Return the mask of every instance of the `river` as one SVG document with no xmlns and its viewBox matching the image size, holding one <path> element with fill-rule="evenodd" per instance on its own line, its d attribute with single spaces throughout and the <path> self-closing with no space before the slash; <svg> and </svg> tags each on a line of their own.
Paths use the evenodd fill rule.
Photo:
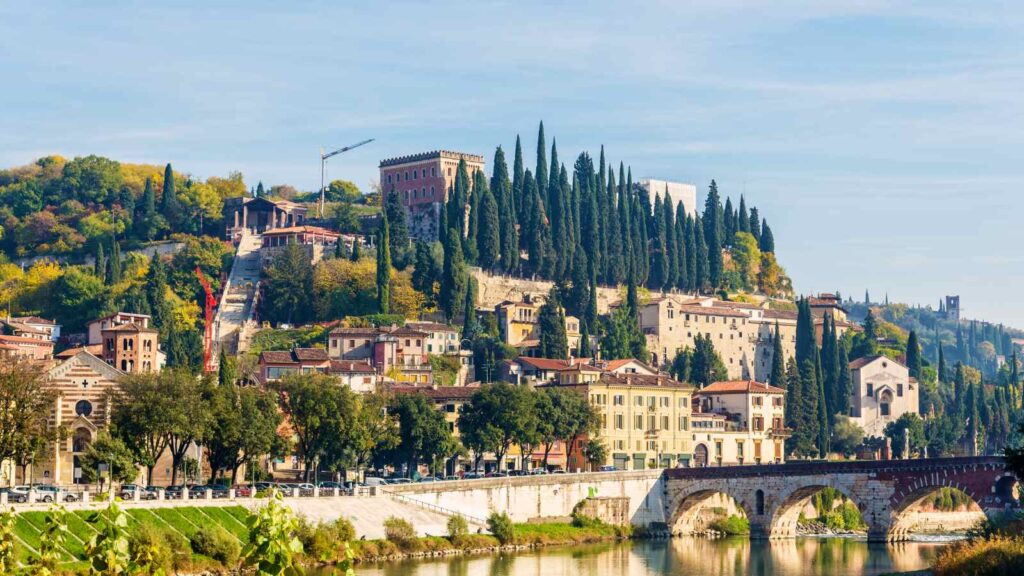
<svg viewBox="0 0 1024 576">
<path fill-rule="evenodd" d="M 945 542 L 940 540 L 906 542 L 897 544 L 869 544 L 861 538 L 803 538 L 771 541 L 742 538 L 717 539 L 678 538 L 666 541 L 643 541 L 573 547 L 559 547 L 524 553 L 407 561 L 375 565 L 360 565 L 357 570 L 358 576 L 604 576 L 619 575 L 642 576 L 872 576 L 927 568 Z M 326 571 L 312 571 L 311 575 L 330 574 Z"/>
</svg>

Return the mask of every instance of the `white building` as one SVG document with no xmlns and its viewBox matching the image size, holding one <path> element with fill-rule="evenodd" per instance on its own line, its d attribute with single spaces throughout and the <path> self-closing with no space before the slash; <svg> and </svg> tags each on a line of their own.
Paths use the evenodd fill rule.
<svg viewBox="0 0 1024 576">
<path fill-rule="evenodd" d="M 851 419 L 862 427 L 867 436 L 883 436 L 885 426 L 906 413 L 919 414 L 919 393 L 917 380 L 909 376 L 908 368 L 901 363 L 880 355 L 858 358 L 849 364 L 851 375 Z"/>
<path fill-rule="evenodd" d="M 695 216 L 697 212 L 696 202 L 697 194 L 696 186 L 692 184 L 675 182 L 653 179 L 641 179 L 638 184 L 645 189 L 646 189 L 652 200 L 652 205 L 655 194 L 663 197 L 667 193 L 671 201 L 673 211 L 677 208 L 679 202 L 683 203 L 686 213 L 691 216 Z"/>
<path fill-rule="evenodd" d="M 738 380 L 712 383 L 694 394 L 691 430 L 693 435 L 693 467 L 707 466 L 780 463 L 784 462 L 785 440 L 791 433 L 785 428 L 784 400 L 785 390 L 752 380 Z"/>
</svg>

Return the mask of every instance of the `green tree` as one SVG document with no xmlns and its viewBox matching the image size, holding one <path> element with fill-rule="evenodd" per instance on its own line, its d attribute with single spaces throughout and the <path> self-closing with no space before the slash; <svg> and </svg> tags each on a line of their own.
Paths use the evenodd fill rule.
<svg viewBox="0 0 1024 576">
<path fill-rule="evenodd" d="M 501 231 L 498 214 L 498 205 L 492 193 L 485 184 L 482 190 L 476 192 L 482 196 L 479 203 L 481 212 L 478 222 L 477 240 L 478 254 L 478 265 L 487 270 L 496 270 L 499 266 L 502 254 L 501 249 Z"/>
<path fill-rule="evenodd" d="M 513 443 L 524 438 L 532 438 L 536 433 L 536 423 L 537 417 L 531 389 L 504 383 L 493 383 L 482 387 L 472 395 L 460 412 L 458 425 L 461 434 L 465 436 L 467 447 L 473 447 L 479 457 L 485 451 L 494 452 L 500 470 L 504 463 L 504 458 Z"/>
<path fill-rule="evenodd" d="M 205 451 L 214 479 L 221 473 L 231 472 L 231 483 L 236 484 L 238 468 L 247 461 L 252 465 L 256 465 L 256 459 L 271 453 L 278 440 L 277 429 L 281 422 L 281 418 L 276 397 L 265 390 L 252 387 L 219 386 L 212 392 L 210 403 L 213 419 L 204 440 Z"/>
<path fill-rule="evenodd" d="M 391 258 L 390 238 L 387 211 L 382 213 L 380 227 L 378 233 L 377 251 L 376 288 L 378 309 L 381 314 L 388 314 L 390 309 Z"/>
<path fill-rule="evenodd" d="M 138 474 L 135 456 L 129 448 L 120 438 L 113 436 L 107 431 L 101 431 L 96 438 L 88 447 L 86 451 L 80 458 L 80 465 L 83 482 L 92 483 L 98 481 L 99 465 L 102 464 L 108 466 L 110 482 L 123 483 L 134 482 Z"/>
<path fill-rule="evenodd" d="M 422 394 L 399 394 L 394 397 L 391 408 L 399 423 L 399 443 L 393 452 L 395 466 L 405 465 L 410 475 L 415 471 L 418 463 L 425 462 L 434 470 L 439 460 L 447 459 L 457 451 L 457 445 L 442 412 L 436 409 L 433 403 Z"/>
<path fill-rule="evenodd" d="M 385 208 L 382 212 L 382 216 L 386 215 L 388 223 L 388 245 L 394 267 L 399 270 L 405 270 L 412 258 L 410 236 L 408 228 L 406 209 L 402 205 L 396 192 L 393 189 L 387 197 Z"/>
<path fill-rule="evenodd" d="M 775 328 L 773 334 L 773 348 L 772 363 L 769 381 L 769 384 L 778 388 L 786 389 L 785 365 L 785 361 L 779 324 L 776 320 Z"/>
<path fill-rule="evenodd" d="M 325 191 L 325 199 L 331 202 L 356 203 L 362 200 L 362 193 L 355 183 L 345 180 L 337 179 L 330 182 Z"/>
<path fill-rule="evenodd" d="M 540 340 L 539 349 L 541 357 L 557 359 L 566 359 L 568 354 L 568 341 L 565 326 L 565 316 L 555 289 L 552 289 L 548 296 L 547 301 L 541 307 L 538 314 L 538 328 Z"/>
<path fill-rule="evenodd" d="M 137 458 L 137 463 L 147 468 L 147 484 L 152 484 L 152 473 L 156 462 L 167 448 L 169 435 L 173 428 L 176 397 L 168 395 L 155 373 L 129 375 L 123 378 L 113 396 L 111 422 L 116 435 L 130 448 Z"/>
<path fill-rule="evenodd" d="M 313 268 L 302 247 L 296 244 L 288 244 L 274 257 L 266 272 L 265 294 L 262 300 L 263 306 L 263 316 L 266 320 L 277 323 L 284 322 L 291 324 L 302 323 L 310 318 L 312 307 L 311 297 L 313 292 Z"/>
<path fill-rule="evenodd" d="M 440 307 L 449 323 L 455 316 L 460 304 L 464 303 L 464 293 L 467 281 L 467 273 L 465 267 L 459 235 L 455 229 L 449 229 L 444 244 L 444 257 L 440 287 Z"/>
<path fill-rule="evenodd" d="M 832 450 L 846 457 L 853 455 L 864 440 L 864 430 L 846 415 L 839 415 L 836 419 L 833 427 L 831 439 L 831 446 Z"/>
<path fill-rule="evenodd" d="M 209 380 L 197 380 L 189 369 L 164 369 L 156 377 L 158 387 L 161 393 L 172 399 L 168 412 L 164 417 L 168 427 L 165 431 L 167 448 L 172 460 L 171 484 L 177 484 L 177 475 L 187 455 L 188 449 L 196 442 L 207 436 L 213 423 L 213 416 L 208 399 L 213 388 Z"/>
<path fill-rule="evenodd" d="M 723 381 L 727 379 L 727 371 L 721 358 L 715 349 L 711 338 L 698 333 L 694 340 L 694 349 L 690 363 L 690 378 L 692 382 L 702 388 L 716 381 Z"/>
<path fill-rule="evenodd" d="M 465 302 L 463 312 L 463 338 L 472 341 L 479 335 L 480 329 L 479 324 L 477 320 L 475 303 L 476 297 L 476 282 L 471 278 L 467 284 Z"/>
<path fill-rule="evenodd" d="M 887 424 L 884 430 L 884 435 L 890 439 L 894 455 L 899 458 L 908 458 L 912 456 L 904 453 L 905 440 L 909 442 L 910 454 L 917 454 L 927 446 L 924 421 L 917 414 L 908 412 L 903 414 L 896 420 Z"/>
<path fill-rule="evenodd" d="M 723 272 L 723 264 L 721 248 L 723 243 L 723 218 L 721 202 L 718 194 L 716 181 L 712 180 L 706 200 L 703 217 L 704 231 L 704 237 L 707 248 L 708 278 L 713 288 L 720 286 Z"/>
<path fill-rule="evenodd" d="M 906 362 L 909 372 L 909 376 L 920 380 L 921 376 L 922 361 L 921 356 L 921 352 L 916 332 L 911 330 L 908 337 L 906 348 Z"/>
<path fill-rule="evenodd" d="M 351 447 L 354 425 L 354 416 L 357 412 L 358 400 L 350 388 L 341 385 L 335 377 L 318 373 L 297 373 L 286 375 L 275 384 L 280 408 L 284 416 L 289 422 L 294 435 L 294 444 L 297 455 L 303 460 L 304 477 L 308 477 L 318 460 L 328 468 L 333 464 L 341 460 L 342 455 Z"/>
<path fill-rule="evenodd" d="M 174 176 L 171 164 L 168 163 L 165 168 L 161 204 L 161 211 L 163 216 L 169 224 L 171 228 L 177 230 L 180 224 L 181 214 L 181 209 L 175 188 L 175 183 Z"/>
</svg>

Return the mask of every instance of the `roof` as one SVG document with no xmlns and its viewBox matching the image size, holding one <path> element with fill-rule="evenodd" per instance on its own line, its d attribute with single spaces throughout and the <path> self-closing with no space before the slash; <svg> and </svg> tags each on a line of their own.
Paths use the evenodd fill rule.
<svg viewBox="0 0 1024 576">
<path fill-rule="evenodd" d="M 633 358 L 606 360 L 606 370 L 613 372 L 631 363 L 636 363 L 654 372 L 657 372 L 654 368 L 645 363 Z"/>
<path fill-rule="evenodd" d="M 329 359 L 328 353 L 324 349 L 316 348 L 296 348 L 292 351 L 294 356 L 300 361 L 328 361 Z"/>
<path fill-rule="evenodd" d="M 37 316 L 23 316 L 21 317 L 11 317 L 10 319 L 11 321 L 20 322 L 28 324 L 33 324 L 48 325 L 57 326 L 56 322 L 52 320 L 45 319 Z"/>
<path fill-rule="evenodd" d="M 701 314 L 715 316 L 724 316 L 742 318 L 750 317 L 747 313 L 731 308 L 719 306 L 703 306 L 699 305 L 683 304 L 678 307 L 678 310 L 688 313 L 695 314 Z"/>
<path fill-rule="evenodd" d="M 883 358 L 900 366 L 906 367 L 905 365 L 895 360 L 893 360 L 883 355 L 871 355 L 855 359 L 849 363 L 849 368 L 852 370 L 857 370 L 871 363 L 880 358 Z"/>
<path fill-rule="evenodd" d="M 53 347 L 53 342 L 48 339 L 41 339 L 30 337 L 4 335 L 0 334 L 0 343 L 17 344 L 25 344 L 41 346 L 46 346 Z"/>
<path fill-rule="evenodd" d="M 260 355 L 260 361 L 263 363 L 295 363 L 291 351 L 263 351 Z"/>
<path fill-rule="evenodd" d="M 47 335 L 43 331 L 33 327 L 26 323 L 18 321 L 13 320 L 0 320 L 0 323 L 5 324 L 15 331 L 25 333 L 37 334 L 42 335 Z"/>
<path fill-rule="evenodd" d="M 406 326 L 412 329 L 426 331 L 450 331 L 457 332 L 458 328 L 451 326 L 433 322 L 407 322 Z"/>
<path fill-rule="evenodd" d="M 468 161 L 472 161 L 484 163 L 484 156 L 445 150 L 435 150 L 421 153 L 385 159 L 381 161 L 379 166 L 380 168 L 427 160 L 443 158 L 447 158 L 457 160 L 464 158 Z"/>
<path fill-rule="evenodd" d="M 765 309 L 762 306 L 757 304 L 744 302 L 730 301 L 716 299 L 712 301 L 714 306 L 742 309 L 759 310 Z"/>
<path fill-rule="evenodd" d="M 312 226 L 292 226 L 294 227 L 277 228 L 263 232 L 263 236 L 273 236 L 295 234 L 311 234 L 335 237 L 340 237 L 340 233 L 320 227 Z"/>
<path fill-rule="evenodd" d="M 375 369 L 369 363 L 361 361 L 337 360 L 332 360 L 330 364 L 330 372 L 335 373 L 375 373 Z"/>
<path fill-rule="evenodd" d="M 339 327 L 331 330 L 330 335 L 343 334 L 355 334 L 374 335 L 381 331 L 379 328 L 371 327 Z"/>
<path fill-rule="evenodd" d="M 260 353 L 260 360 L 262 363 L 285 364 L 293 364 L 303 362 L 325 362 L 329 361 L 329 357 L 326 351 L 318 348 L 297 348 L 289 351 L 265 351 Z"/>
<path fill-rule="evenodd" d="M 102 344 L 94 344 L 67 349 L 55 355 L 59 359 L 71 358 L 81 352 L 87 352 L 96 356 L 100 356 L 102 353 Z"/>
<path fill-rule="evenodd" d="M 158 333 L 157 330 L 150 328 L 145 328 L 133 322 L 128 322 L 130 323 L 123 324 L 108 328 L 103 330 L 103 332 L 128 332 L 151 333 Z"/>
<path fill-rule="evenodd" d="M 91 321 L 87 324 L 92 324 L 97 322 L 101 322 L 119 316 L 128 316 L 138 318 L 145 318 L 150 319 L 151 315 L 135 313 L 119 311 L 97 319 Z"/>
<path fill-rule="evenodd" d="M 754 380 L 736 380 L 734 381 L 726 381 L 714 382 L 696 392 L 699 394 L 785 394 L 785 390 L 765 383 L 758 382 Z"/>
<path fill-rule="evenodd" d="M 408 386 L 400 385 L 389 387 L 389 391 L 398 394 L 422 394 L 428 398 L 435 401 L 458 400 L 466 400 L 471 397 L 474 393 L 480 390 L 480 386 Z"/>
<path fill-rule="evenodd" d="M 767 319 L 779 319 L 796 320 L 799 314 L 795 311 L 791 311 L 770 309 L 766 309 L 764 312 L 763 317 Z"/>
<path fill-rule="evenodd" d="M 530 365 L 538 370 L 564 370 L 569 369 L 576 365 L 589 362 L 589 359 L 574 358 L 572 361 L 559 359 L 538 358 L 526 357 L 521 356 L 514 361 Z"/>
</svg>

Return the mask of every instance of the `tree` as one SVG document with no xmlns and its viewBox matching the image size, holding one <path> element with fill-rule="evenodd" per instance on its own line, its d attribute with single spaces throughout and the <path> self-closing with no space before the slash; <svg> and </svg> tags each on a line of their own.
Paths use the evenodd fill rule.
<svg viewBox="0 0 1024 576">
<path fill-rule="evenodd" d="M 47 375 L 42 366 L 22 360 L 6 360 L 0 363 L 0 458 L 16 462 L 24 468 L 47 444 L 56 440 L 62 433 L 61 429 L 49 426 L 48 422 L 57 394 L 47 385 Z"/>
<path fill-rule="evenodd" d="M 419 462 L 426 462 L 433 471 L 438 460 L 447 458 L 457 451 L 457 443 L 453 438 L 443 413 L 435 408 L 433 403 L 422 394 L 399 394 L 394 397 L 391 406 L 391 411 L 396 417 L 399 423 L 399 443 L 393 451 L 395 466 L 405 466 L 408 474 L 412 476 Z"/>
<path fill-rule="evenodd" d="M 295 373 L 286 375 L 275 384 L 279 405 L 294 433 L 296 454 L 303 460 L 304 477 L 308 478 L 311 471 L 318 460 L 329 465 L 340 459 L 341 455 L 351 447 L 354 415 L 357 411 L 357 398 L 350 388 L 341 385 L 335 377 L 318 373 Z"/>
<path fill-rule="evenodd" d="M 736 233 L 732 241 L 731 254 L 741 280 L 743 289 L 753 291 L 758 288 L 761 262 L 761 253 L 756 240 L 750 233 L 745 231 Z"/>
<path fill-rule="evenodd" d="M 134 482 L 138 474 L 135 460 L 135 456 L 125 443 L 119 438 L 112 436 L 109 432 L 103 429 L 89 445 L 86 451 L 80 458 L 80 465 L 83 481 L 89 483 L 98 481 L 100 463 L 108 466 L 109 478 L 112 483 L 125 483 Z"/>
<path fill-rule="evenodd" d="M 852 420 L 848 417 L 844 415 L 838 415 L 832 430 L 831 445 L 832 450 L 846 457 L 853 455 L 864 440 L 864 430 Z"/>
<path fill-rule="evenodd" d="M 776 320 L 773 336 L 773 348 L 772 363 L 769 381 L 769 384 L 776 387 L 785 389 L 786 385 L 785 370 L 785 361 L 779 324 Z"/>
<path fill-rule="evenodd" d="M 360 394 L 358 398 L 359 404 L 351 439 L 352 447 L 353 462 L 359 471 L 370 465 L 376 457 L 394 449 L 399 444 L 399 434 L 398 423 L 395 417 L 389 410 L 391 399 L 386 393 L 376 391 L 366 394 Z"/>
<path fill-rule="evenodd" d="M 165 416 L 166 428 L 166 444 L 172 459 L 171 484 L 177 484 L 177 475 L 191 445 L 205 437 L 213 423 L 213 415 L 208 401 L 212 387 L 209 381 L 196 379 L 189 369 L 164 369 L 156 376 L 158 389 L 169 398 L 173 399 Z"/>
<path fill-rule="evenodd" d="M 906 348 L 906 363 L 908 368 L 909 376 L 914 378 L 920 380 L 921 376 L 921 370 L 922 364 L 921 353 L 916 332 L 911 330 L 908 337 Z"/>
<path fill-rule="evenodd" d="M 885 437 L 890 438 L 894 455 L 898 458 L 908 458 L 912 455 L 904 453 L 905 441 L 909 443 L 911 454 L 919 453 L 927 444 L 924 421 L 917 414 L 909 412 L 903 414 L 896 420 L 887 424 L 884 430 Z"/>
<path fill-rule="evenodd" d="M 474 191 L 482 196 L 479 203 L 481 213 L 477 222 L 478 229 L 477 233 L 478 265 L 486 270 L 496 270 L 501 262 L 501 230 L 499 222 L 498 205 L 492 193 L 485 184 L 482 190 Z"/>
<path fill-rule="evenodd" d="M 331 202 L 354 203 L 359 202 L 362 198 L 362 193 L 354 182 L 345 180 L 337 179 L 330 182 L 325 191 L 325 200 Z M 262 188 L 262 182 L 259 187 Z"/>
<path fill-rule="evenodd" d="M 278 440 L 277 429 L 282 421 L 275 396 L 264 390 L 253 387 L 239 388 L 231 385 L 218 387 L 212 393 L 210 401 L 213 423 L 204 439 L 205 452 L 211 468 L 212 476 L 217 479 L 219 472 L 231 472 L 231 484 L 236 483 L 238 468 L 248 460 L 250 466 L 255 466 L 257 458 L 271 453 Z"/>
<path fill-rule="evenodd" d="M 566 447 L 566 460 L 569 464 L 574 461 L 574 456 L 581 438 L 595 435 L 600 428 L 601 416 L 595 407 L 591 405 L 585 395 L 571 391 L 562 391 L 551 396 L 553 406 L 552 411 L 559 415 L 554 422 L 554 435 L 563 441 Z"/>
<path fill-rule="evenodd" d="M 444 257 L 440 287 L 440 307 L 449 323 L 455 316 L 459 306 L 464 302 L 464 292 L 467 281 L 467 275 L 463 258 L 460 238 L 458 232 L 451 227 L 447 233 L 446 239 L 444 243 Z"/>
<path fill-rule="evenodd" d="M 346 203 L 342 203 L 334 206 L 334 223 L 339 232 L 346 233 L 357 233 L 361 231 L 361 225 L 358 214 L 352 204 Z M 339 239 L 339 244 L 343 244 L 343 239 Z"/>
<path fill-rule="evenodd" d="M 436 243 L 418 241 L 416 245 L 413 271 L 411 277 L 412 287 L 425 296 L 427 306 L 436 306 L 438 295 L 438 288 L 442 280 L 442 267 L 443 255 L 439 258 L 435 250 Z"/>
<path fill-rule="evenodd" d="M 263 318 L 272 322 L 300 323 L 309 319 L 311 310 L 311 296 L 313 292 L 313 268 L 302 248 L 296 244 L 288 244 L 274 257 L 266 272 L 265 291 L 263 300 Z"/>
<path fill-rule="evenodd" d="M 480 329 L 476 314 L 475 302 L 476 296 L 476 282 L 472 279 L 470 279 L 467 287 L 464 307 L 463 312 L 463 338 L 472 341 L 479 335 Z"/>
<path fill-rule="evenodd" d="M 723 222 L 722 208 L 716 182 L 712 179 L 705 205 L 705 210 L 703 215 L 704 237 L 707 248 L 708 278 L 713 288 L 717 288 L 721 283 L 723 268 L 722 252 L 723 234 L 722 228 Z"/>
<path fill-rule="evenodd" d="M 380 226 L 378 233 L 378 240 L 376 278 L 377 276 L 376 287 L 378 310 L 381 314 L 389 314 L 391 274 L 391 257 L 388 220 L 387 212 L 383 211 Z"/>
<path fill-rule="evenodd" d="M 563 359 L 567 358 L 568 352 L 568 341 L 565 326 L 565 316 L 555 289 L 552 289 L 545 304 L 541 306 L 538 314 L 539 346 L 540 355 L 544 358 Z"/>
<path fill-rule="evenodd" d="M 512 444 L 525 438 L 535 443 L 537 430 L 536 421 L 537 416 L 530 389 L 505 383 L 494 383 L 483 386 L 472 395 L 461 411 L 458 425 L 467 447 L 473 448 L 478 456 L 487 451 L 494 452 L 500 470 L 504 462 L 504 458 Z"/>
<path fill-rule="evenodd" d="M 716 381 L 722 381 L 727 379 L 727 371 L 723 362 L 715 349 L 712 339 L 699 333 L 694 338 L 694 349 L 690 363 L 690 381 L 702 388 Z"/>
<path fill-rule="evenodd" d="M 156 462 L 167 448 L 169 435 L 173 425 L 172 413 L 175 409 L 176 398 L 167 394 L 156 374 L 151 373 L 129 375 L 122 379 L 118 388 L 113 395 L 114 400 L 111 421 L 117 436 L 130 448 L 137 458 L 137 463 L 147 468 L 147 484 L 151 484 L 153 469 Z"/>
<path fill-rule="evenodd" d="M 397 193 L 392 189 L 386 200 L 385 208 L 382 212 L 382 217 L 386 216 L 387 220 L 388 242 L 388 247 L 396 269 L 405 270 L 411 259 L 411 248 L 406 209 L 402 205 Z"/>
<path fill-rule="evenodd" d="M 171 164 L 169 162 L 165 168 L 163 182 L 163 187 L 161 201 L 161 211 L 163 216 L 167 221 L 172 229 L 177 229 L 180 223 L 181 211 L 175 188 L 175 183 L 174 176 Z"/>
</svg>

